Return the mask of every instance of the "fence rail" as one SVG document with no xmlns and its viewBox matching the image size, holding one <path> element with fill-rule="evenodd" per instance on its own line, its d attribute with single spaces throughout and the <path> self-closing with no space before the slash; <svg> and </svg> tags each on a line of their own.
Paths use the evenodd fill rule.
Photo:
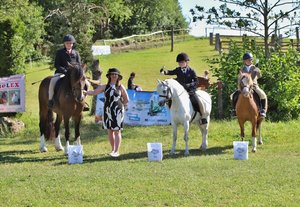
<svg viewBox="0 0 300 207">
<path fill-rule="evenodd" d="M 172 30 L 163 30 L 147 34 L 133 35 L 121 38 L 114 39 L 98 40 L 95 45 L 110 45 L 111 47 L 112 52 L 120 52 L 129 50 L 146 49 L 144 48 L 158 47 L 167 45 L 171 45 L 171 50 L 172 48 L 172 44 L 174 44 L 174 41 L 179 42 L 184 41 L 188 38 L 188 34 L 189 30 L 187 29 L 174 29 Z"/>
<path fill-rule="evenodd" d="M 221 35 L 217 33 L 214 39 L 213 33 L 210 33 L 210 45 L 215 45 L 215 50 L 219 51 L 219 53 L 229 49 L 229 45 L 233 40 L 237 45 L 242 45 L 243 43 L 241 39 L 241 37 L 229 35 Z M 285 38 L 285 39 L 281 36 L 277 37 L 273 35 L 267 45 L 271 47 L 275 47 L 279 48 L 284 51 L 288 50 L 289 47 L 293 47 L 299 49 L 300 49 L 300 43 L 298 35 L 297 34 L 297 39 L 289 39 Z M 261 37 L 255 36 L 248 36 L 250 40 L 251 41 L 255 41 L 255 44 L 259 46 L 265 46 L 264 41 Z M 246 36 L 248 35 L 244 35 L 242 38 Z"/>
</svg>

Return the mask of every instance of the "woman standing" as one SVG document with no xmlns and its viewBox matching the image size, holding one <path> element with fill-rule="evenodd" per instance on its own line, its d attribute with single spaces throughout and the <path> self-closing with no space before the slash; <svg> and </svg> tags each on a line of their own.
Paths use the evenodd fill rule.
<svg viewBox="0 0 300 207">
<path fill-rule="evenodd" d="M 120 82 L 122 76 L 117 68 L 110 68 L 106 76 L 108 79 L 108 83 L 105 85 L 100 85 L 94 90 L 85 92 L 88 95 L 96 95 L 102 92 L 105 92 L 104 115 L 103 128 L 107 130 L 108 134 L 108 138 L 111 145 L 112 151 L 110 154 L 113 157 L 119 157 L 119 150 L 121 143 L 122 138 L 121 131 L 123 129 L 124 111 L 127 106 L 129 100 L 127 92 L 124 86 Z"/>
</svg>

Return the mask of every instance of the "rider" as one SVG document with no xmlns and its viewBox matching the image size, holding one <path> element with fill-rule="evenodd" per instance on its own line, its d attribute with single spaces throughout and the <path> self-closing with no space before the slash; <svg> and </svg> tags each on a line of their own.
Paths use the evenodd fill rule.
<svg viewBox="0 0 300 207">
<path fill-rule="evenodd" d="M 48 108 L 52 108 L 54 104 L 53 98 L 55 85 L 59 79 L 65 76 L 68 70 L 68 65 L 69 63 L 74 64 L 81 64 L 81 59 L 79 53 L 74 48 L 73 50 L 73 46 L 76 41 L 73 35 L 69 34 L 67 34 L 63 39 L 64 44 L 64 48 L 61 49 L 57 51 L 55 59 L 55 64 L 56 71 L 55 69 L 55 74 L 51 79 L 49 86 L 49 95 Z M 84 110 L 84 111 L 88 111 L 89 110 L 88 105 L 87 107 L 85 103 Z"/>
<path fill-rule="evenodd" d="M 266 100 L 267 98 L 265 92 L 258 86 L 257 79 L 261 78 L 261 73 L 259 68 L 254 65 L 253 64 L 253 56 L 252 54 L 247 52 L 243 55 L 243 59 L 244 65 L 241 69 L 242 74 L 243 73 L 250 73 L 253 80 L 253 90 L 257 93 L 260 98 L 261 103 L 260 114 L 262 117 L 266 117 Z M 232 115 L 234 118 L 236 115 L 236 104 L 238 99 L 239 93 L 239 91 L 235 91 L 232 95 L 232 104 L 233 108 Z"/>
<path fill-rule="evenodd" d="M 175 75 L 177 76 L 176 80 L 184 87 L 189 94 L 190 95 L 190 99 L 195 101 L 199 106 L 200 110 L 200 114 L 203 114 L 203 111 L 201 111 L 202 107 L 199 105 L 200 101 L 196 93 L 197 88 L 198 84 L 198 80 L 195 71 L 191 68 L 188 66 L 190 60 L 187 54 L 185 53 L 179 53 L 176 58 L 176 62 L 178 62 L 179 67 L 175 68 L 174 70 L 170 70 L 160 69 L 160 73 L 166 75 Z M 207 119 L 203 119 L 201 120 L 202 124 L 207 124 Z"/>
</svg>

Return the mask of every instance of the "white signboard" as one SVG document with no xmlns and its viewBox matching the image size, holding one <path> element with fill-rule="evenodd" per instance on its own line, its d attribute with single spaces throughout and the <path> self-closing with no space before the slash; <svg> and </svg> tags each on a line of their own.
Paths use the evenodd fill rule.
<svg viewBox="0 0 300 207">
<path fill-rule="evenodd" d="M 100 55 L 106 55 L 111 54 L 111 50 L 110 46 L 92 46 L 92 52 L 93 56 Z"/>
<path fill-rule="evenodd" d="M 25 110 L 25 75 L 12 75 L 14 76 L 0 78 L 0 113 L 13 112 L 24 112 Z"/>
</svg>

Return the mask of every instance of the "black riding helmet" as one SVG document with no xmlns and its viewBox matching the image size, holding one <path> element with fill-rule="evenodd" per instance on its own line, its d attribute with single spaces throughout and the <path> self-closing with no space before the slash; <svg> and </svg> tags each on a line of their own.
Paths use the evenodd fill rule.
<svg viewBox="0 0 300 207">
<path fill-rule="evenodd" d="M 75 43 L 76 41 L 73 35 L 69 34 L 68 34 L 64 36 L 63 41 L 64 42 L 70 42 Z"/>
<path fill-rule="evenodd" d="M 185 53 L 181 53 L 179 54 L 178 54 L 176 58 L 176 62 L 185 61 L 189 61 L 190 60 L 187 54 Z"/>
<path fill-rule="evenodd" d="M 252 53 L 247 52 L 247 54 L 246 52 L 243 56 L 243 60 L 245 60 L 249 59 L 253 60 L 253 57 Z"/>
</svg>

